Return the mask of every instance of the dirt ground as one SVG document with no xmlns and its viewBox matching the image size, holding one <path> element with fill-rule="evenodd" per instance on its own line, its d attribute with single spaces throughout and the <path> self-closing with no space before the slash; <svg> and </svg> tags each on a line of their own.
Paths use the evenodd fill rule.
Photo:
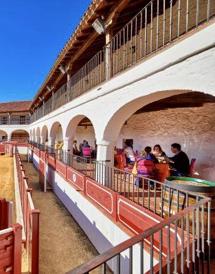
<svg viewBox="0 0 215 274">
<path fill-rule="evenodd" d="M 1 200 L 3 198 L 9 201 L 11 201 L 13 202 L 14 210 L 13 209 L 14 214 L 13 217 L 15 221 L 15 194 L 14 181 L 13 158 L 6 156 L 0 156 L 0 196 Z"/>
<path fill-rule="evenodd" d="M 33 199 L 35 207 L 39 209 L 41 213 L 40 218 L 40 274 L 60 274 L 72 269 L 81 264 L 86 262 L 98 254 L 94 247 L 92 245 L 87 237 L 79 226 L 64 207 L 62 204 L 51 191 L 44 193 L 40 191 L 38 180 L 39 180 L 38 173 L 32 165 L 23 161 L 27 176 L 29 179 L 29 187 L 33 187 Z M 99 269 L 98 271 L 92 273 L 101 273 Z"/>
</svg>

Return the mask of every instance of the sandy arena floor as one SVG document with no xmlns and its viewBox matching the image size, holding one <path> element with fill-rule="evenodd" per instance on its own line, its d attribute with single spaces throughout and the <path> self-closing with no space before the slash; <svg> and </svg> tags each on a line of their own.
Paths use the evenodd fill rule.
<svg viewBox="0 0 215 274">
<path fill-rule="evenodd" d="M 38 180 L 39 180 L 37 171 L 34 168 L 32 164 L 24 162 L 24 167 L 26 171 L 26 174 L 29 179 L 29 187 L 33 187 L 33 199 L 35 207 L 39 209 L 41 213 L 40 218 L 40 274 L 60 274 L 72 269 L 77 266 L 87 261 L 98 254 L 84 233 L 62 204 L 51 191 L 44 193 L 40 191 Z M 92 273 L 101 273 L 101 270 Z"/>
<path fill-rule="evenodd" d="M 15 202 L 14 187 L 14 183 L 13 158 L 6 156 L 0 156 L 0 196 L 1 200 L 3 198 L 9 201 L 12 201 L 14 206 L 14 221 L 15 219 Z"/>
</svg>

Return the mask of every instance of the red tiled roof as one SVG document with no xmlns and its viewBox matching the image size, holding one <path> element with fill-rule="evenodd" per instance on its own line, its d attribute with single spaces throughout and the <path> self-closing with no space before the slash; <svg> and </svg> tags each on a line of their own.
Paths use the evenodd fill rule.
<svg viewBox="0 0 215 274">
<path fill-rule="evenodd" d="M 10 102 L 4 103 L 0 103 L 0 113 L 17 112 L 22 112 L 29 111 L 30 109 L 30 108 L 32 101 L 18 101 L 16 102 Z"/>
</svg>

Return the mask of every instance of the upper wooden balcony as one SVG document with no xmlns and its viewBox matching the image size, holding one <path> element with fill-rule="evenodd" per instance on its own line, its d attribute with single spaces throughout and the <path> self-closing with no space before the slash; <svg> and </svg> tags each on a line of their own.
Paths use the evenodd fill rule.
<svg viewBox="0 0 215 274">
<path fill-rule="evenodd" d="M 32 122 L 37 120 L 76 98 L 93 88 L 102 83 L 109 80 L 119 73 L 135 65 L 152 54 L 159 53 L 159 51 L 189 33 L 196 29 L 201 25 L 210 21 L 215 16 L 215 1 L 211 0 L 152 0 L 110 40 L 110 43 L 107 44 L 81 68 L 71 76 L 69 80 L 65 83 L 57 90 L 52 92 L 52 96 L 35 109 L 31 121 Z"/>
</svg>

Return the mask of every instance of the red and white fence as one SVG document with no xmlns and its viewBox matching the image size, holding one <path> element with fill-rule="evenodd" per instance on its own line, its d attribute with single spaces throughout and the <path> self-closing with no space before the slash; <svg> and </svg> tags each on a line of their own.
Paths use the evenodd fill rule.
<svg viewBox="0 0 215 274">
<path fill-rule="evenodd" d="M 22 233 L 22 229 L 21 225 L 17 224 L 12 226 L 12 206 L 13 208 L 12 202 L 9 202 L 4 199 L 0 201 L 0 273 L 7 273 L 20 274 L 21 272 L 21 259 Z"/>
<path fill-rule="evenodd" d="M 28 258 L 29 272 L 33 274 L 39 274 L 39 217 L 40 213 L 39 210 L 35 209 L 32 198 L 32 190 L 28 186 L 27 179 L 23 167 L 20 156 L 17 149 L 16 150 L 15 155 L 17 175 L 18 177 L 19 187 L 23 217 L 24 228 L 25 234 L 25 238 L 24 242 L 27 250 Z"/>
</svg>

